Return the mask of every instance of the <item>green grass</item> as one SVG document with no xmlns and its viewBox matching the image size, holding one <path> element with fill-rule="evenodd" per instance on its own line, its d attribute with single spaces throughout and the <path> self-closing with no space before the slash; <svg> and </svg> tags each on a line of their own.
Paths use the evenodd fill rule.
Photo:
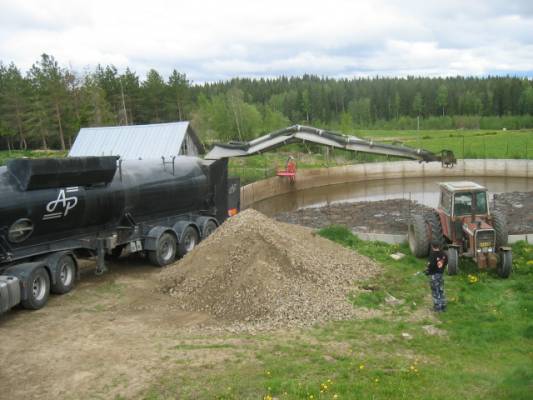
<svg viewBox="0 0 533 400">
<path fill-rule="evenodd" d="M 523 159 L 533 159 L 533 131 L 529 130 L 515 131 L 475 130 L 438 130 L 414 131 L 395 131 L 365 130 L 354 132 L 357 136 L 387 143 L 400 142 L 407 146 L 415 148 L 421 148 L 438 153 L 444 149 L 452 150 L 458 158 L 491 158 L 502 159 L 506 158 Z M 230 159 L 230 173 L 235 176 L 240 176 L 243 184 L 270 177 L 275 176 L 276 169 L 283 169 L 288 156 L 295 156 L 299 169 L 320 168 L 364 162 L 377 162 L 389 160 L 401 160 L 398 158 L 360 153 L 356 153 L 335 149 L 326 156 L 325 148 L 314 145 L 306 146 L 297 144 L 293 144 L 265 154 L 242 158 Z"/>
<path fill-rule="evenodd" d="M 319 231 L 321 235 L 374 259 L 384 267 L 384 271 L 377 279 L 356 284 L 365 290 L 356 292 L 348 299 L 357 307 L 370 310 L 368 318 L 331 323 L 296 332 L 246 336 L 245 355 L 229 359 L 221 365 L 213 364 L 166 373 L 145 392 L 145 399 L 189 398 L 208 399 L 259 399 L 264 398 L 295 399 L 530 399 L 533 387 L 533 246 L 523 243 L 514 244 L 514 271 L 509 279 L 501 279 L 491 272 L 480 272 L 473 263 L 465 261 L 460 275 L 445 278 L 449 307 L 446 313 L 434 316 L 429 310 L 431 306 L 427 278 L 418 272 L 424 269 L 424 260 L 415 259 L 404 245 L 398 246 L 360 240 L 343 227 L 332 227 Z M 424 325 L 432 325 L 445 332 L 445 336 L 432 336 L 424 333 Z M 384 300 L 389 294 L 403 301 L 401 305 L 390 305 Z M 402 251 L 407 256 L 400 261 L 391 260 L 390 253 Z M 477 276 L 480 280 L 473 284 L 468 281 L 468 274 Z M 413 337 L 410 341 L 401 336 L 406 333 Z"/>
<path fill-rule="evenodd" d="M 424 130 L 420 131 L 392 130 L 361 130 L 352 133 L 360 137 L 382 141 L 387 143 L 400 142 L 407 146 L 417 148 L 423 148 L 437 153 L 444 149 L 453 150 L 457 158 L 506 158 L 529 159 L 533 158 L 533 130 L 510 131 L 490 130 Z M 320 168 L 357 163 L 382 161 L 400 159 L 386 156 L 350 152 L 337 149 L 331 150 L 326 155 L 326 148 L 316 145 L 292 144 L 264 154 L 240 158 L 234 158 L 230 160 L 230 175 L 241 177 L 241 183 L 245 184 L 270 177 L 275 176 L 277 169 L 283 169 L 288 156 L 293 155 L 297 160 L 297 164 L 299 169 Z M 0 151 L 0 165 L 4 165 L 7 159 L 19 157 L 40 157 L 63 156 L 67 153 L 60 151 L 50 151 L 34 150 L 32 151 Z"/>
<path fill-rule="evenodd" d="M 0 151 L 0 166 L 5 164 L 8 160 L 16 158 L 26 157 L 31 158 L 57 157 L 62 157 L 66 155 L 66 152 L 62 151 L 54 150 L 15 150 L 11 151 Z"/>
</svg>

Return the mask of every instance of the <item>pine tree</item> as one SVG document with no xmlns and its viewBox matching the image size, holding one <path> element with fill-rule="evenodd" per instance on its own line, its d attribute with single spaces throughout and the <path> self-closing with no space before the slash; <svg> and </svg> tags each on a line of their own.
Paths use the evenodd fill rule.
<svg viewBox="0 0 533 400">
<path fill-rule="evenodd" d="M 47 106 L 46 113 L 55 124 L 57 129 L 61 149 L 66 151 L 66 145 L 64 129 L 64 113 L 67 113 L 69 94 L 65 77 L 65 71 L 60 68 L 56 60 L 47 54 L 43 54 L 40 60 L 32 66 L 29 72 L 29 78 L 32 82 L 35 88 L 37 97 Z"/>
<path fill-rule="evenodd" d="M 172 120 L 173 115 L 180 121 L 186 119 L 186 110 L 190 98 L 189 89 L 190 83 L 187 79 L 186 75 L 180 73 L 174 69 L 168 80 L 168 89 L 170 94 L 168 104 L 169 111 L 168 114 Z"/>
<path fill-rule="evenodd" d="M 12 63 L 8 67 L 3 69 L 3 87 L 0 93 L 1 103 L 2 107 L 0 111 L 2 115 L 4 129 L 14 133 L 18 136 L 19 148 L 24 151 L 28 146 L 27 135 L 27 129 L 24 123 L 24 117 L 29 107 L 28 101 L 30 93 L 28 84 L 22 76 L 18 68 Z M 7 134 L 7 136 L 12 136 L 12 134 Z"/>
<path fill-rule="evenodd" d="M 448 91 L 447 86 L 443 84 L 443 85 L 439 86 L 437 93 L 436 99 L 436 103 L 442 110 L 442 116 L 446 115 L 445 114 L 445 108 L 448 104 Z"/>
</svg>

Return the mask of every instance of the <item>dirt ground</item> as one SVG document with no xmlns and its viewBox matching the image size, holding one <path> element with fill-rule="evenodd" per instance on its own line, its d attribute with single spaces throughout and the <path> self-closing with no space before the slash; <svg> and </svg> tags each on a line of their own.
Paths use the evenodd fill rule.
<svg viewBox="0 0 533 400">
<path fill-rule="evenodd" d="M 333 224 L 344 225 L 354 231 L 363 232 L 398 234 L 406 234 L 410 213 L 422 213 L 431 209 L 427 206 L 404 199 L 393 199 L 370 202 L 340 203 L 322 207 L 313 207 L 300 209 L 296 211 L 283 212 L 273 216 L 276 220 L 305 226 L 318 229 L 326 227 Z M 504 212 L 507 217 L 507 223 L 510 234 L 518 234 L 533 233 L 533 192 L 513 192 L 509 193 L 499 194 L 495 197 L 495 206 Z"/>
<path fill-rule="evenodd" d="M 377 275 L 382 270 L 374 262 L 323 238 L 318 237 L 309 229 L 276 222 L 253 210 L 246 210 L 227 222 L 189 254 L 175 264 L 162 269 L 151 266 L 140 256 L 127 257 L 108 264 L 110 272 L 98 277 L 94 275 L 94 262 L 83 262 L 81 278 L 72 292 L 62 296 L 52 296 L 45 308 L 35 311 L 16 309 L 0 316 L 1 399 L 108 399 L 139 398 L 163 376 L 179 368 L 223 368 L 226 361 L 236 356 L 235 349 L 241 349 L 250 336 L 262 331 L 275 332 L 284 336 L 292 330 L 323 321 L 370 317 L 372 312 L 356 309 L 346 300 L 355 283 Z M 191 346 L 199 350 L 190 351 Z"/>
<path fill-rule="evenodd" d="M 140 260 L 124 259 L 109 265 L 112 271 L 100 277 L 95 276 L 92 269 L 83 271 L 83 275 L 74 291 L 62 296 L 51 296 L 47 306 L 38 311 L 14 310 L 0 316 L 0 330 L 2 337 L 0 344 L 0 382 L 2 382 L 1 399 L 48 399 L 113 398 L 118 395 L 130 398 L 146 388 L 161 370 L 176 364 L 177 359 L 191 356 L 191 352 L 182 354 L 174 348 L 183 344 L 187 328 L 206 320 L 209 316 L 198 313 L 189 313 L 178 310 L 166 296 L 156 292 L 157 280 L 160 271 Z M 224 355 L 222 350 L 214 352 L 193 352 L 198 358 L 187 363 L 215 363 Z"/>
</svg>

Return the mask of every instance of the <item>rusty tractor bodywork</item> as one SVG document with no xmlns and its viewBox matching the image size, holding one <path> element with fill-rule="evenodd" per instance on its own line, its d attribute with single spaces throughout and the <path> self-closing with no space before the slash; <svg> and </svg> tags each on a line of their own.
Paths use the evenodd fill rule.
<svg viewBox="0 0 533 400">
<path fill-rule="evenodd" d="M 452 275 L 458 273 L 459 256 L 470 257 L 475 261 L 480 269 L 495 268 L 500 276 L 505 278 L 510 275 L 512 266 L 512 256 L 511 249 L 507 245 L 508 234 L 504 215 L 498 211 L 489 209 L 488 193 L 486 188 L 474 182 L 462 181 L 440 183 L 440 200 L 438 208 L 423 216 L 415 215 L 411 218 L 408 234 L 411 251 L 418 257 L 428 256 L 431 241 L 436 241 L 448 251 L 448 273 Z"/>
</svg>

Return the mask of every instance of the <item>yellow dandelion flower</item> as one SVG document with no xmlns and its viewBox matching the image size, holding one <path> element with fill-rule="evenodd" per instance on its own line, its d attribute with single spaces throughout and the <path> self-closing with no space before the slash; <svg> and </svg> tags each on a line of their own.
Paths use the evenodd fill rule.
<svg viewBox="0 0 533 400">
<path fill-rule="evenodd" d="M 340 397 L 336 394 L 334 394 L 333 397 L 333 399 L 337 399 Z"/>
<path fill-rule="evenodd" d="M 360 364 L 359 367 L 360 370 L 362 370 L 366 367 L 365 366 L 364 364 Z"/>
<path fill-rule="evenodd" d="M 375 383 L 378 383 L 379 381 L 378 377 L 377 379 L 376 377 L 374 380 Z"/>
</svg>

